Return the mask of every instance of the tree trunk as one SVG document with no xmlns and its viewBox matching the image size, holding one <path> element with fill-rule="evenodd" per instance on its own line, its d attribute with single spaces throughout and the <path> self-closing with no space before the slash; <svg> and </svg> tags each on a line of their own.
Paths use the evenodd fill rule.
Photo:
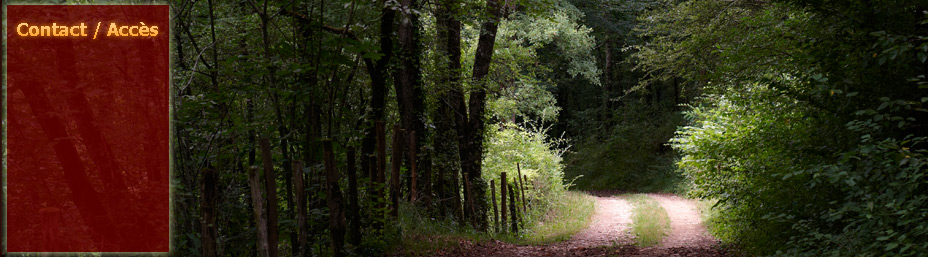
<svg viewBox="0 0 928 257">
<path fill-rule="evenodd" d="M 420 24 L 418 15 L 412 11 L 420 8 L 417 0 L 401 0 L 400 3 L 404 11 L 400 13 L 400 21 L 397 32 L 399 50 L 400 66 L 394 74 L 394 84 L 401 123 L 406 132 L 410 134 L 414 133 L 423 139 L 428 135 L 424 123 L 426 119 L 424 115 L 424 101 L 420 62 L 421 56 L 419 28 Z M 421 145 L 425 140 L 411 141 L 410 149 L 420 149 Z M 431 164 L 425 161 L 412 161 L 408 163 L 417 163 L 427 170 Z M 407 158 L 414 159 L 418 157 L 413 154 Z M 411 181 L 406 185 L 411 188 Z"/>
<path fill-rule="evenodd" d="M 261 138 L 259 143 L 262 151 L 262 158 L 266 188 L 267 208 L 267 221 L 268 257 L 277 257 L 278 227 L 277 221 L 278 219 L 278 209 L 276 189 L 276 176 L 273 166 L 269 143 L 267 138 Z"/>
<path fill-rule="evenodd" d="M 494 223 L 494 227 L 497 233 L 500 233 L 499 218 L 499 213 L 497 205 L 496 197 L 495 180 L 491 180 L 490 186 L 491 192 L 491 200 L 493 208 L 494 214 L 493 219 Z"/>
<path fill-rule="evenodd" d="M 216 223 L 218 215 L 217 209 L 219 202 L 219 186 L 218 175 L 216 171 L 210 168 L 206 168 L 200 171 L 202 175 L 200 209 L 201 223 L 201 251 L 202 257 L 217 257 L 217 244 L 218 228 Z"/>
<path fill-rule="evenodd" d="M 417 199 L 417 176 L 416 149 L 417 142 L 415 137 L 416 135 L 415 131 L 410 131 L 408 136 L 409 138 L 409 155 L 408 157 L 409 161 L 410 173 L 409 200 L 411 203 L 415 203 Z"/>
<path fill-rule="evenodd" d="M 440 80 L 448 87 L 440 88 L 438 105 L 433 116 L 436 120 L 436 127 L 434 137 L 434 162 L 439 173 L 438 178 L 434 181 L 439 184 L 436 192 L 439 197 L 439 206 L 443 214 L 449 211 L 463 223 L 459 216 L 460 205 L 457 176 L 460 172 L 460 149 L 459 145 L 460 137 L 458 127 L 462 125 L 461 120 L 463 110 L 463 95 L 460 88 L 461 50 L 461 24 L 454 16 L 459 5 L 458 0 L 440 1 L 435 15 L 437 20 L 438 51 L 449 57 L 444 64 L 440 66 L 444 71 Z M 445 178 L 449 174 L 452 179 Z"/>
<path fill-rule="evenodd" d="M 385 195 L 386 183 L 385 171 L 386 167 L 386 139 L 384 123 L 382 120 L 377 120 L 375 127 L 377 143 L 377 150 L 376 180 L 378 185 L 377 189 L 378 201 L 377 210 L 378 208 L 377 218 L 383 218 L 385 213 L 384 213 L 386 206 L 386 199 Z"/>
<path fill-rule="evenodd" d="M 489 72 L 499 21 L 501 17 L 501 0 L 488 0 L 486 8 L 489 15 L 489 20 L 483 22 L 474 59 L 472 78 L 479 86 L 471 92 L 468 102 L 467 116 L 464 120 L 464 126 L 459 126 L 463 133 L 459 133 L 461 137 L 461 161 L 462 171 L 467 173 L 470 179 L 470 183 L 473 187 L 476 209 L 475 217 L 487 217 L 486 189 L 487 185 L 482 178 L 481 166 L 483 154 L 483 144 L 485 124 L 484 117 L 486 109 L 486 101 L 487 93 L 484 79 Z M 480 218 L 475 226 L 479 231 L 486 231 L 486 218 Z"/>
<path fill-rule="evenodd" d="M 386 89 L 387 67 L 393 55 L 393 46 L 392 39 L 393 27 L 395 12 L 391 7 L 387 6 L 385 0 L 383 6 L 380 24 L 380 53 L 382 56 L 375 62 L 370 58 L 364 59 L 371 81 L 371 95 L 370 108 L 367 117 L 368 121 L 372 121 L 383 120 L 384 113 Z M 376 136 L 372 126 L 365 129 L 365 135 L 362 141 L 362 156 L 371 155 L 374 151 Z M 367 164 L 362 162 L 362 166 Z"/>
<path fill-rule="evenodd" d="M 251 189 L 251 196 L 253 204 L 253 208 L 256 225 L 257 236 L 258 240 L 257 241 L 258 257 L 268 257 L 269 242 L 267 236 L 267 220 L 264 214 L 264 198 L 262 194 L 260 179 L 256 168 L 249 168 L 249 180 L 248 182 Z"/>
<path fill-rule="evenodd" d="M 464 183 L 463 182 L 464 188 L 466 205 L 468 216 L 472 223 L 477 225 L 479 216 L 474 216 L 475 210 L 472 191 L 471 187 L 467 173 L 463 173 L 463 176 L 462 176 Z"/>
<path fill-rule="evenodd" d="M 292 173 L 295 193 L 295 200 L 297 208 L 297 218 L 298 243 L 295 247 L 296 248 L 297 256 L 306 256 L 308 243 L 307 239 L 308 235 L 307 220 L 307 210 L 305 190 L 304 180 L 302 171 L 303 167 L 302 162 L 298 160 L 294 160 L 292 165 L 293 169 Z"/>
<path fill-rule="evenodd" d="M 339 257 L 344 255 L 345 217 L 342 200 L 342 194 L 339 185 L 339 180 L 331 140 L 327 139 L 323 141 L 324 157 L 324 163 L 326 171 L 327 199 L 329 210 L 329 227 L 331 243 L 331 247 L 333 252 L 333 256 Z"/>
<path fill-rule="evenodd" d="M 355 147 L 349 147 L 347 154 L 348 164 L 347 162 L 348 184 L 349 189 L 348 196 L 348 203 L 347 216 L 349 223 L 349 242 L 355 246 L 359 246 L 361 242 L 360 214 L 357 177 L 355 164 L 356 160 L 355 151 Z"/>
<path fill-rule="evenodd" d="M 400 171 L 402 166 L 403 150 L 402 144 L 403 140 L 403 132 L 399 125 L 394 125 L 393 129 L 391 166 L 390 189 L 390 194 L 391 204 L 390 215 L 394 217 L 398 217 L 400 190 Z"/>
</svg>

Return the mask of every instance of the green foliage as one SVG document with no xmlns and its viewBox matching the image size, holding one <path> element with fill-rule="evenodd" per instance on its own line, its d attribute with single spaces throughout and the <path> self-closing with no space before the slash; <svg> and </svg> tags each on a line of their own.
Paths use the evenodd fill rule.
<svg viewBox="0 0 928 257">
<path fill-rule="evenodd" d="M 592 30 L 576 21 L 584 16 L 577 8 L 568 3 L 562 3 L 545 16 L 538 16 L 520 15 L 505 22 L 499 34 L 504 38 L 515 38 L 512 43 L 518 44 L 534 48 L 539 48 L 552 43 L 566 61 L 568 74 L 572 76 L 582 75 L 587 80 L 594 84 L 600 85 L 599 77 L 600 73 L 592 54 L 596 41 L 591 34 Z"/>
<path fill-rule="evenodd" d="M 834 122 L 834 118 L 813 113 L 809 108 L 771 94 L 770 88 L 759 87 L 751 94 L 734 94 L 724 97 L 713 98 L 714 105 L 696 107 L 687 114 L 695 118 L 694 123 L 682 130 L 672 142 L 684 155 L 679 166 L 696 185 L 693 193 L 700 197 L 721 200 L 717 206 L 721 214 L 716 218 L 713 226 L 715 234 L 724 240 L 742 243 L 752 251 L 767 253 L 778 252 L 789 256 L 804 255 L 815 256 L 894 252 L 903 256 L 925 250 L 918 238 L 924 238 L 927 231 L 918 225 L 925 220 L 928 197 L 925 193 L 925 138 L 908 136 L 900 139 L 889 137 L 876 140 L 873 133 L 898 124 L 882 117 L 892 115 L 860 111 L 865 120 L 856 120 L 846 124 L 847 130 L 859 136 L 856 144 L 853 138 L 835 136 L 836 132 L 822 129 L 822 125 Z M 851 143 L 848 151 L 831 154 L 829 149 L 842 149 Z M 884 239 L 874 241 L 875 236 Z"/>
<path fill-rule="evenodd" d="M 564 180 L 562 158 L 563 150 L 556 147 L 564 143 L 564 139 L 549 139 L 542 128 L 532 127 L 527 124 L 523 127 L 510 123 L 488 126 L 486 144 L 486 152 L 483 163 L 483 177 L 486 181 L 493 180 L 499 181 L 501 172 L 507 172 L 507 178 L 512 179 L 518 177 L 517 162 L 520 166 L 522 174 L 528 177 L 531 190 L 527 190 L 526 197 L 532 204 L 543 210 L 555 203 L 566 191 L 567 187 Z"/>
<path fill-rule="evenodd" d="M 804 184 L 811 189 L 836 191 L 836 197 L 826 205 L 830 208 L 813 213 L 819 215 L 806 219 L 794 220 L 793 229 L 802 233 L 791 238 L 790 243 L 795 247 L 777 254 L 792 256 L 800 255 L 815 256 L 877 255 L 918 256 L 928 251 L 928 228 L 923 221 L 928 220 L 928 182 L 925 178 L 928 170 L 928 151 L 924 150 L 928 138 L 922 137 L 888 138 L 876 139 L 865 133 L 860 138 L 857 146 L 846 152 L 841 153 L 837 161 L 827 164 L 817 165 L 807 170 L 797 171 L 795 175 L 805 175 L 813 178 Z M 880 128 L 871 120 L 850 122 L 848 126 L 850 130 L 859 131 Z M 771 219 L 783 218 L 771 215 Z"/>
<path fill-rule="evenodd" d="M 708 93 L 685 114 L 690 123 L 670 142 L 682 155 L 678 168 L 693 184 L 693 195 L 718 201 L 711 228 L 719 239 L 739 244 L 752 253 L 791 256 L 847 256 L 918 255 L 926 250 L 925 209 L 928 204 L 925 177 L 925 90 L 920 90 L 925 38 L 917 35 L 923 28 L 925 17 L 919 6 L 905 1 L 883 1 L 873 4 L 862 1 L 776 1 L 769 3 L 738 1 L 688 1 L 668 4 L 639 18 L 645 23 L 639 30 L 651 40 L 638 46 L 638 68 L 659 79 L 680 76 L 701 85 Z"/>
<path fill-rule="evenodd" d="M 597 40 L 591 35 L 592 30 L 578 22 L 584 15 L 569 3 L 557 1 L 549 10 L 537 13 L 527 13 L 517 12 L 501 22 L 497 37 L 488 87 L 500 97 L 489 100 L 491 106 L 496 106 L 494 113 L 499 119 L 507 119 L 524 116 L 526 120 L 555 121 L 560 109 L 555 106 L 556 102 L 548 87 L 571 85 L 552 82 L 551 70 L 563 65 L 568 76 L 572 78 L 579 77 L 598 86 L 600 73 L 593 51 Z M 464 69 L 468 71 L 473 64 L 473 58 L 479 32 L 478 27 L 466 26 L 464 33 Z M 551 61 L 540 62 L 540 55 L 554 55 Z"/>
<path fill-rule="evenodd" d="M 758 247 L 757 251 L 766 252 L 783 246 L 789 235 L 789 222 L 761 218 L 768 213 L 786 211 L 786 215 L 796 216 L 811 216 L 807 212 L 818 206 L 804 206 L 817 201 L 820 195 L 801 185 L 802 178 L 794 177 L 785 181 L 779 174 L 787 171 L 804 169 L 826 159 L 816 154 L 826 153 L 829 148 L 839 147 L 843 139 L 832 136 L 834 132 L 820 127 L 829 117 L 817 114 L 803 105 L 776 94 L 767 87 L 756 85 L 746 93 L 705 97 L 703 106 L 694 106 L 687 116 L 693 119 L 691 125 L 683 128 L 671 142 L 683 157 L 679 162 L 680 168 L 695 185 L 692 193 L 701 198 L 719 199 L 723 226 L 715 233 L 720 239 L 744 243 L 748 247 Z"/>
</svg>

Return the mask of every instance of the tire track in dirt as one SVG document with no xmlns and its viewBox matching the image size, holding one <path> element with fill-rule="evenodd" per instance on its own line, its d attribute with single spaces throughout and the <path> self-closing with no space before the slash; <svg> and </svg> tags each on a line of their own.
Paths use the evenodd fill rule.
<svg viewBox="0 0 928 257">
<path fill-rule="evenodd" d="M 717 241 L 711 236 L 703 225 L 700 214 L 694 201 L 670 194 L 648 194 L 648 196 L 656 200 L 667 213 L 670 219 L 670 231 L 669 235 L 663 238 L 660 247 L 665 248 L 683 247 L 696 248 L 707 248 L 717 244 Z"/>
<path fill-rule="evenodd" d="M 595 199 L 595 208 L 591 223 L 588 227 L 571 237 L 565 244 L 577 247 L 590 247 L 617 244 L 628 244 L 632 242 L 629 229 L 632 222 L 631 214 L 632 212 L 632 206 L 623 198 L 616 196 L 593 196 Z"/>
</svg>

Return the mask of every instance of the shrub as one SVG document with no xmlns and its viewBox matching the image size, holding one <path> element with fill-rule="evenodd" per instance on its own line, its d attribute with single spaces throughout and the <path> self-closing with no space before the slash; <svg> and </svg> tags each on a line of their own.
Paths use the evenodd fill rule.
<svg viewBox="0 0 928 257">
<path fill-rule="evenodd" d="M 544 129 L 525 124 L 524 127 L 509 123 L 487 126 L 486 153 L 483 162 L 483 177 L 486 181 L 497 180 L 498 187 L 501 172 L 507 172 L 507 178 L 517 178 L 517 162 L 520 166 L 522 174 L 528 177 L 526 187 L 531 186 L 531 190 L 526 190 L 526 196 L 534 204 L 539 203 L 542 207 L 547 206 L 563 195 L 567 188 L 564 182 L 562 159 L 563 149 L 558 149 L 557 145 L 564 143 L 564 139 L 548 139 Z"/>
</svg>

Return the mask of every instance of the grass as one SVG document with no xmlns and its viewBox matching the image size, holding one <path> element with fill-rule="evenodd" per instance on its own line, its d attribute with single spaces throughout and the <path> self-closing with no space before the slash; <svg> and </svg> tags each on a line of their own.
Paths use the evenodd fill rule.
<svg viewBox="0 0 928 257">
<path fill-rule="evenodd" d="M 529 224 L 525 232 L 519 235 L 507 234 L 485 233 L 477 231 L 467 226 L 462 226 L 450 219 L 437 219 L 429 218 L 422 210 L 406 204 L 401 205 L 398 225 L 401 236 L 400 248 L 392 251 L 408 256 L 416 256 L 427 255 L 437 250 L 449 250 L 458 247 L 462 241 L 477 243 L 494 239 L 510 243 L 522 245 L 538 245 L 567 240 L 572 235 L 587 227 L 591 221 L 591 217 L 594 210 L 594 199 L 585 193 L 568 191 L 565 195 L 549 205 L 548 210 L 530 210 L 536 221 Z"/>
<path fill-rule="evenodd" d="M 580 192 L 568 191 L 566 195 L 553 204 L 549 210 L 541 217 L 539 221 L 529 227 L 529 232 L 524 235 L 524 237 L 509 242 L 513 243 L 520 244 L 538 245 L 567 240 L 572 235 L 587 227 L 591 221 L 591 217 L 595 208 L 595 201 L 590 195 Z"/>
<path fill-rule="evenodd" d="M 632 231 L 635 236 L 635 240 L 638 246 L 643 247 L 647 247 L 659 244 L 663 238 L 670 230 L 668 214 L 655 200 L 646 195 L 640 194 L 635 194 L 626 196 L 633 206 L 633 217 Z"/>
<path fill-rule="evenodd" d="M 442 219 L 430 218 L 423 210 L 404 203 L 401 206 L 399 213 L 399 222 L 397 223 L 401 236 L 401 240 L 400 249 L 394 249 L 393 252 L 400 252 L 405 256 L 422 256 L 440 249 L 453 249 L 459 246 L 459 242 L 464 241 L 479 242 L 491 239 L 489 235 L 477 231 L 468 226 L 461 226 L 456 222 L 450 218 Z"/>
<path fill-rule="evenodd" d="M 714 232 L 714 228 L 713 224 L 715 224 L 717 220 L 719 215 L 720 215 L 718 210 L 713 209 L 713 206 L 719 201 L 715 200 L 698 200 L 697 203 L 697 208 L 700 213 L 700 217 L 705 225 L 710 232 Z"/>
</svg>

